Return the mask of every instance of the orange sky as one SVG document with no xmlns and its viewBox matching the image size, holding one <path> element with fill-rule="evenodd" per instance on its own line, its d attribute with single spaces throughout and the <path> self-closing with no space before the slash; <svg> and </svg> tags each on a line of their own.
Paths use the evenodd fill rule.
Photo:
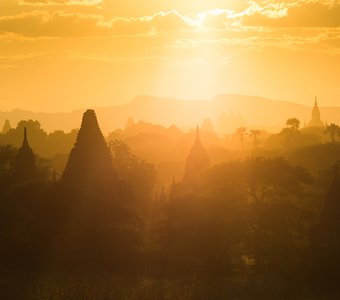
<svg viewBox="0 0 340 300">
<path fill-rule="evenodd" d="M 319 96 L 320 105 L 340 105 L 340 0 L 293 0 L 289 1 L 271 0 L 246 1 L 240 0 L 142 0 L 0 0 L 0 110 L 10 110 L 17 107 L 37 111 L 64 111 L 91 106 L 109 106 L 129 101 L 136 95 L 143 94 L 190 99 L 207 99 L 221 93 L 236 93 L 269 97 L 275 99 L 283 99 L 311 105 L 315 94 Z"/>
</svg>

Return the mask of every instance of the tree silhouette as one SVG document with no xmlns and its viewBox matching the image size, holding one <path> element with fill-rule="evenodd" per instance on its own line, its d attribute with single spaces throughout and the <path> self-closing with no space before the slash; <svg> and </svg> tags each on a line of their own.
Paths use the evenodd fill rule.
<svg viewBox="0 0 340 300">
<path fill-rule="evenodd" d="M 289 128 L 295 131 L 298 131 L 300 127 L 300 121 L 296 118 L 289 118 L 291 119 L 287 119 L 286 124 Z"/>
<path fill-rule="evenodd" d="M 294 146 L 294 145 L 298 139 L 299 136 L 300 138 L 301 132 L 299 131 L 300 125 L 300 121 L 296 118 L 289 118 L 291 119 L 287 119 L 286 124 L 287 127 L 282 130 L 281 134 L 283 137 L 285 141 L 287 147 L 291 147 Z"/>
<path fill-rule="evenodd" d="M 13 175 L 16 163 L 17 151 L 18 150 L 9 145 L 5 145 L 7 146 L 0 146 L 0 185 L 2 190 L 4 190 L 8 188 L 12 182 Z"/>
<path fill-rule="evenodd" d="M 337 125 L 333 123 L 331 123 L 331 124 L 327 126 L 324 132 L 327 134 L 329 134 L 332 144 L 333 143 L 335 142 L 335 136 L 340 134 L 340 127 Z"/>
<path fill-rule="evenodd" d="M 339 168 L 337 163 L 334 167 L 334 174 L 329 188 L 325 198 L 324 205 L 321 211 L 318 224 L 313 227 L 310 232 L 310 249 L 311 259 L 310 263 L 312 267 L 313 273 L 312 275 L 317 281 L 319 285 L 338 289 L 338 284 L 340 277 L 340 200 L 340 187 Z"/>
<path fill-rule="evenodd" d="M 236 131 L 236 135 L 239 137 L 241 145 L 241 150 L 244 151 L 244 141 L 247 129 L 244 127 L 239 127 L 241 128 L 237 128 Z"/>
<path fill-rule="evenodd" d="M 274 197 L 297 196 L 301 195 L 303 186 L 311 183 L 311 177 L 307 171 L 302 167 L 293 165 L 286 160 L 281 158 L 265 159 L 267 158 L 257 158 L 255 159 L 248 159 L 242 162 L 238 161 L 220 164 L 214 167 L 208 172 L 209 184 L 221 189 L 224 184 L 224 189 L 233 186 L 238 188 L 252 198 L 253 201 L 264 201 Z"/>
<path fill-rule="evenodd" d="M 259 135 L 261 135 L 261 131 L 259 130 L 253 129 L 249 131 L 249 135 L 253 140 L 253 148 L 256 149 L 257 149 L 259 144 L 259 140 L 258 139 Z"/>
<path fill-rule="evenodd" d="M 118 174 L 120 178 L 127 182 L 129 186 L 132 190 L 135 196 L 139 201 L 139 203 L 143 205 L 147 205 L 150 198 L 153 187 L 156 180 L 156 171 L 154 165 L 148 163 L 144 160 L 132 154 L 129 148 L 125 143 L 120 140 L 114 140 L 109 143 L 112 155 L 113 165 Z"/>
<path fill-rule="evenodd" d="M 301 258 L 304 249 L 303 245 L 306 233 L 306 229 L 303 225 L 308 215 L 304 209 L 299 206 L 305 186 L 311 184 L 311 178 L 306 170 L 298 166 L 291 165 L 288 161 L 280 158 L 270 159 L 257 158 L 243 161 L 236 161 L 215 166 L 210 169 L 207 175 L 205 185 L 224 196 L 234 190 L 235 197 L 242 195 L 247 200 L 249 212 L 242 217 L 248 217 L 248 230 L 244 237 L 246 246 L 244 250 L 248 257 L 254 259 L 254 267 L 256 271 L 262 273 L 273 272 L 288 272 L 292 270 L 297 260 L 297 254 Z"/>
</svg>

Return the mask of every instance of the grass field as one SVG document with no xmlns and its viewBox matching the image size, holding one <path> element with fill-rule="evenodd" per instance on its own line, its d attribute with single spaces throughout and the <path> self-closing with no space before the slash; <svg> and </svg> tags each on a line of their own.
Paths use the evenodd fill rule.
<svg viewBox="0 0 340 300">
<path fill-rule="evenodd" d="M 241 299 L 337 299 L 330 295 L 316 295 L 297 286 L 284 286 L 273 279 L 261 280 L 242 279 L 234 280 L 225 279 L 199 278 L 194 277 L 177 279 L 172 278 L 162 279 L 150 278 L 146 277 L 116 276 L 109 275 L 105 276 L 55 276 L 45 275 L 41 277 L 35 276 L 20 276 L 20 278 L 11 276 L 1 277 L 0 294 L 0 299 L 7 300 L 89 300 L 138 300 L 204 300 Z"/>
</svg>

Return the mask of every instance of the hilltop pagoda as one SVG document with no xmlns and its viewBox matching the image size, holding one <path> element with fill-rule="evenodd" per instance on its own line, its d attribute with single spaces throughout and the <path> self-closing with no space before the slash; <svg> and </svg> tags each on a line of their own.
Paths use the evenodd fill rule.
<svg viewBox="0 0 340 300">
<path fill-rule="evenodd" d="M 322 121 L 321 118 L 321 114 L 318 105 L 317 101 L 317 97 L 315 97 L 314 107 L 313 107 L 311 120 L 308 125 L 308 127 L 321 128 L 325 127 L 325 125 Z"/>
</svg>

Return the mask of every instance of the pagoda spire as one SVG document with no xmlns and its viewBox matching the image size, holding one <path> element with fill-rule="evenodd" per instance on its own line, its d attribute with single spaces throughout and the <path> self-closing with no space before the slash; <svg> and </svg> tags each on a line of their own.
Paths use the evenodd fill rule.
<svg viewBox="0 0 340 300">
<path fill-rule="evenodd" d="M 318 106 L 317 97 L 316 95 L 315 97 L 313 110 L 312 108 L 312 115 L 311 120 L 308 125 L 310 126 L 308 127 L 321 128 L 325 127 L 325 124 L 322 122 L 321 117 L 320 111 Z"/>
<path fill-rule="evenodd" d="M 29 148 L 29 146 L 27 134 L 27 129 L 28 128 L 24 127 L 24 136 L 23 141 L 22 148 Z"/>
<path fill-rule="evenodd" d="M 200 133 L 199 126 L 197 125 L 196 129 L 195 144 L 201 144 Z"/>
<path fill-rule="evenodd" d="M 196 183 L 198 176 L 208 168 L 210 164 L 210 160 L 200 138 L 200 133 L 198 125 L 196 128 L 196 133 L 195 140 L 187 158 L 185 164 L 185 171 L 183 180 L 187 183 Z"/>
<path fill-rule="evenodd" d="M 36 167 L 35 155 L 32 149 L 29 145 L 27 132 L 27 128 L 25 126 L 24 130 L 24 134 L 22 146 L 18 151 L 18 154 L 16 158 L 15 172 L 16 180 L 18 183 L 22 183 L 30 181 L 35 179 L 37 174 L 35 173 L 37 172 Z"/>
</svg>

